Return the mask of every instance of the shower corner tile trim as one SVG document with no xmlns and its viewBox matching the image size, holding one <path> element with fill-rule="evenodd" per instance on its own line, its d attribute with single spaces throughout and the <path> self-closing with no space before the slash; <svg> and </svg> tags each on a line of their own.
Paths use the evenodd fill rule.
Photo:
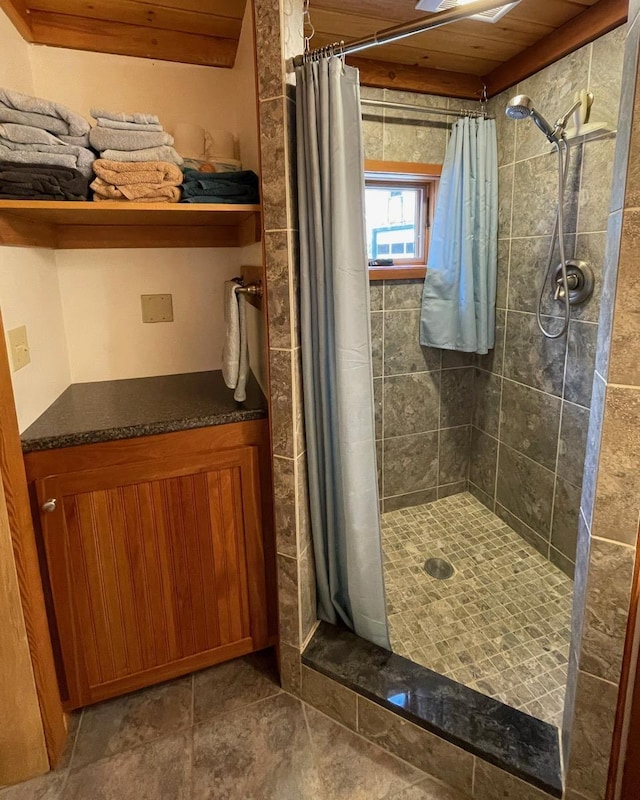
<svg viewBox="0 0 640 800">
<path fill-rule="evenodd" d="M 457 770 L 462 772 L 462 783 L 456 787 L 470 792 L 471 786 L 464 785 L 465 764 L 470 754 L 553 797 L 563 797 L 558 733 L 556 728 L 364 640 L 349 631 L 322 622 L 302 655 L 303 669 L 314 671 L 340 684 L 335 690 L 338 696 L 344 694 L 344 687 L 357 695 L 359 713 L 358 730 L 363 736 L 400 755 L 414 765 L 450 783 Z M 333 708 L 340 704 L 340 698 L 328 699 L 326 693 L 332 691 L 332 684 L 325 681 L 322 703 Z M 446 774 L 437 771 L 441 761 L 446 768 Z M 314 696 L 309 694 L 306 701 L 315 704 Z"/>
</svg>

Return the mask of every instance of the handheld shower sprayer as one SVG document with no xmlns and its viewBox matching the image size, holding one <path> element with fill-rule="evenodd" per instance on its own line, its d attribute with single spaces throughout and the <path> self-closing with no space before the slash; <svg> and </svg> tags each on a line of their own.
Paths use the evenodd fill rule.
<svg viewBox="0 0 640 800">
<path fill-rule="evenodd" d="M 565 135 L 565 130 L 571 116 L 580 108 L 588 104 L 585 93 L 552 127 L 548 122 L 535 108 L 531 98 L 525 95 L 519 95 L 512 98 L 507 105 L 505 112 L 508 117 L 515 120 L 531 119 L 554 146 L 558 155 L 558 204 L 549 253 L 545 277 L 540 290 L 536 316 L 538 325 L 544 336 L 550 339 L 558 339 L 567 333 L 571 316 L 570 303 L 570 291 L 573 287 L 569 283 L 565 250 L 564 211 L 565 190 L 569 169 L 569 148 Z M 560 275 L 554 299 L 562 298 L 564 302 L 564 324 L 559 332 L 553 333 L 546 329 L 542 319 L 542 303 L 544 290 L 552 268 L 556 242 L 558 242 L 560 253 Z"/>
<path fill-rule="evenodd" d="M 516 120 L 522 120 L 530 117 L 536 125 L 544 134 L 551 143 L 557 145 L 559 138 L 556 131 L 547 121 L 542 115 L 537 112 L 530 97 L 523 95 L 518 95 L 511 99 L 506 108 L 506 115 L 510 118 Z"/>
<path fill-rule="evenodd" d="M 589 96 L 587 92 L 583 92 L 578 100 L 576 100 L 566 113 L 559 118 L 553 127 L 536 109 L 530 97 L 526 95 L 518 95 L 512 98 L 507 105 L 505 114 L 511 119 L 518 120 L 530 118 L 543 133 L 551 144 L 557 145 L 564 136 L 567 125 L 572 116 L 579 108 L 583 108 L 584 112 L 583 119 L 586 119 L 586 113 L 589 107 Z"/>
</svg>

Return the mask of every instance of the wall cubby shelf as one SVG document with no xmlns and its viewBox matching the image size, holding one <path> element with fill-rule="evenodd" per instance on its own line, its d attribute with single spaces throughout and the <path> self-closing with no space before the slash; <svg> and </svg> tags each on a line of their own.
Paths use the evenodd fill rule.
<svg viewBox="0 0 640 800">
<path fill-rule="evenodd" d="M 25 201 L 0 200 L 0 245 L 9 246 L 47 247 L 55 249 L 136 248 L 167 247 L 240 247 L 260 241 L 261 235 L 260 205 L 132 203 L 115 202 Z"/>
</svg>

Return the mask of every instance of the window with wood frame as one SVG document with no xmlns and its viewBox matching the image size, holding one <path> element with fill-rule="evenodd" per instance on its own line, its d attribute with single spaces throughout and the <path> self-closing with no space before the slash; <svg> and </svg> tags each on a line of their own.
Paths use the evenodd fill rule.
<svg viewBox="0 0 640 800">
<path fill-rule="evenodd" d="M 429 244 L 429 234 L 435 202 L 437 186 L 441 171 L 441 165 L 380 161 L 365 161 L 365 211 L 370 280 L 419 278 L 425 276 Z"/>
</svg>

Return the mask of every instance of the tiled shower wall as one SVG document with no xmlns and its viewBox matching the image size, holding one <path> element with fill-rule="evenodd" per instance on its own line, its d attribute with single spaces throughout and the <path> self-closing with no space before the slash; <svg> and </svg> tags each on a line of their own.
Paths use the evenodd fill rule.
<svg viewBox="0 0 640 800">
<path fill-rule="evenodd" d="M 421 347 L 419 343 L 419 326 L 422 280 L 371 281 L 371 312 L 379 487 L 384 512 L 417 505 L 466 490 L 468 485 L 473 379 L 472 358 L 466 354 Z M 443 164 L 450 125 L 444 117 L 365 107 L 363 127 L 366 159 L 433 164 Z M 434 96 L 362 87 L 362 97 L 443 108 L 463 106 L 465 101 Z"/>
<path fill-rule="evenodd" d="M 473 379 L 472 357 L 466 354 L 421 347 L 418 338 L 422 281 L 385 281 L 372 283 L 372 328 L 376 432 L 379 470 L 379 489 L 385 512 L 425 503 L 467 490 L 468 481 Z"/>
<path fill-rule="evenodd" d="M 297 288 L 298 277 L 297 218 L 295 182 L 295 105 L 293 88 L 286 80 L 284 61 L 303 50 L 302 3 L 297 0 L 253 0 L 259 111 L 261 178 L 269 349 L 269 409 L 271 428 L 278 585 L 279 637 L 282 684 L 288 691 L 300 693 L 300 652 L 316 623 L 315 571 L 309 524 L 306 448 L 303 426 L 301 359 Z"/>
<path fill-rule="evenodd" d="M 569 336 L 549 341 L 538 331 L 535 315 L 538 288 L 544 272 L 557 200 L 557 158 L 542 135 L 530 121 L 514 122 L 505 117 L 505 107 L 512 94 L 530 94 L 537 108 L 552 121 L 570 105 L 577 90 L 588 87 L 596 95 L 591 118 L 617 124 L 625 29 L 621 28 L 572 54 L 490 101 L 489 108 L 497 119 L 499 151 L 499 266 L 497 307 L 497 343 L 492 355 L 478 358 L 475 380 L 475 403 L 471 442 L 470 490 L 524 538 L 568 574 L 574 575 L 579 511 L 599 315 L 608 210 L 611 193 L 615 136 L 608 135 L 572 144 L 566 205 L 566 255 L 590 262 L 596 276 L 595 292 L 589 303 L 573 308 Z M 557 331 L 563 309 L 547 288 L 544 302 L 545 326 Z"/>
</svg>

